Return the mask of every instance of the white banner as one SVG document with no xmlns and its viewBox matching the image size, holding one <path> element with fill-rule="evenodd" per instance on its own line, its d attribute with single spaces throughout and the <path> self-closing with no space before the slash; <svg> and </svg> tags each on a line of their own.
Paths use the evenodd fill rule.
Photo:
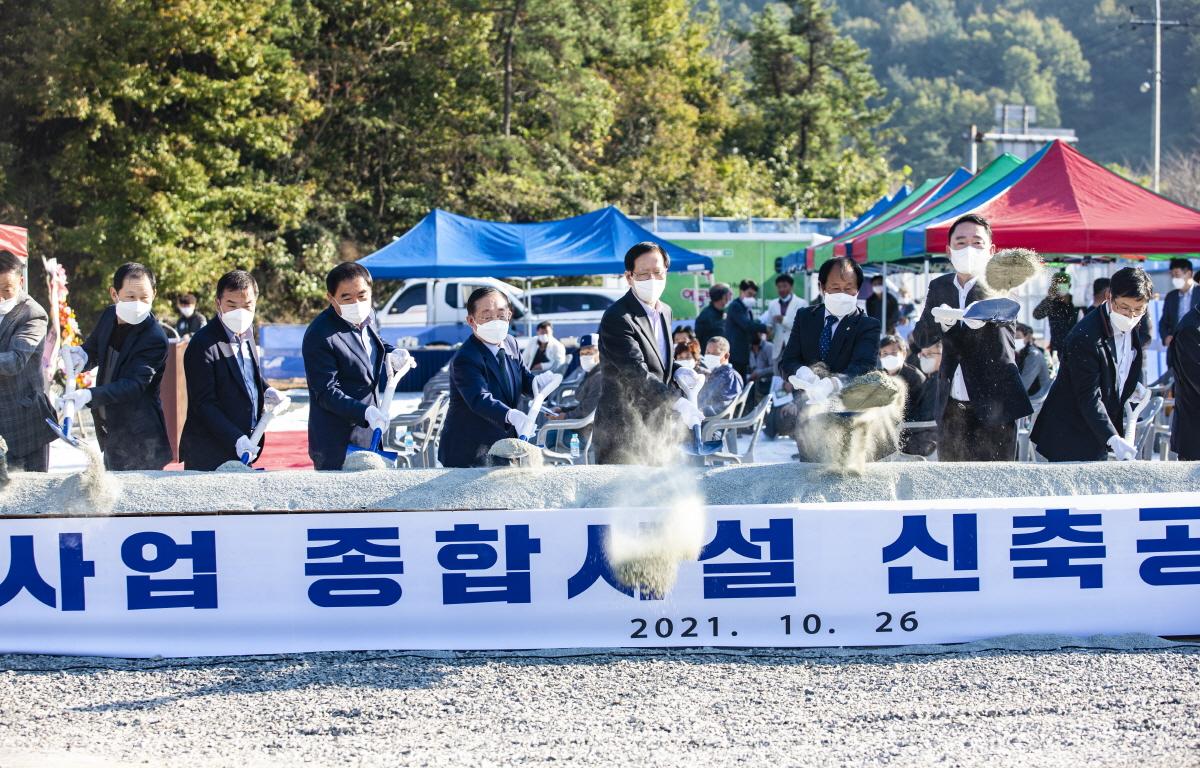
<svg viewBox="0 0 1200 768">
<path fill-rule="evenodd" d="M 100 518 L 42 517 L 0 520 L 0 651 L 166 657 L 362 649 L 510 649 L 582 647 L 890 645 L 968 641 L 1015 633 L 1089 634 L 1135 632 L 1163 635 L 1200 633 L 1200 494 L 1150 494 L 1130 496 L 808 505 L 709 506 L 702 559 L 681 565 L 678 583 L 665 599 L 643 599 L 618 585 L 602 550 L 606 524 L 647 514 L 638 510 L 582 509 L 511 511 L 297 513 Z"/>
</svg>

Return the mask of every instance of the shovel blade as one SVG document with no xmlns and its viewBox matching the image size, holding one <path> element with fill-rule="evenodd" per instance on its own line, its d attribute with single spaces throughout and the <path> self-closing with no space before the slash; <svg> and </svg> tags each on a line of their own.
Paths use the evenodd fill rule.
<svg viewBox="0 0 1200 768">
<path fill-rule="evenodd" d="M 72 446 L 81 449 L 83 448 L 83 443 L 68 432 L 64 430 L 64 426 L 53 420 L 47 417 L 45 420 L 47 424 L 55 433 L 58 437 Z M 69 422 L 66 427 L 69 429 Z"/>
</svg>

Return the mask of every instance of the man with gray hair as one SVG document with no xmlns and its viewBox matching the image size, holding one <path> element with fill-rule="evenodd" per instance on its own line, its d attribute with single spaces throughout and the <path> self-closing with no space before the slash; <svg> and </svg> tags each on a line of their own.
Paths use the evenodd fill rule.
<svg viewBox="0 0 1200 768">
<path fill-rule="evenodd" d="M 48 315 L 25 291 L 23 264 L 16 256 L 6 250 L 0 250 L 0 404 L 0 434 L 7 443 L 7 462 L 10 468 L 28 471 L 47 472 L 49 460 L 49 445 L 55 437 L 45 420 L 56 416 L 45 393 L 45 383 L 41 368 L 41 360 L 47 337 Z"/>
<path fill-rule="evenodd" d="M 723 334 L 725 323 L 725 308 L 733 295 L 729 286 L 719 282 L 709 288 L 709 304 L 700 311 L 695 324 L 695 332 L 701 349 L 705 349 L 710 338 Z"/>
<path fill-rule="evenodd" d="M 727 339 L 721 336 L 714 336 L 708 342 L 702 362 L 707 377 L 698 397 L 698 406 L 705 417 L 710 417 L 720 413 L 741 394 L 744 385 L 742 377 L 734 368 L 730 362 L 730 345 Z"/>
</svg>

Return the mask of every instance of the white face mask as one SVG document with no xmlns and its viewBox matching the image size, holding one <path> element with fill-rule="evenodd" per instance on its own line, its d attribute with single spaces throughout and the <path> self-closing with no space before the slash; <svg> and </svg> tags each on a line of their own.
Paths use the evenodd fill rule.
<svg viewBox="0 0 1200 768">
<path fill-rule="evenodd" d="M 824 303 L 827 310 L 832 314 L 840 318 L 849 314 L 857 308 L 857 299 L 854 295 L 842 293 L 828 293 L 824 295 Z"/>
<path fill-rule="evenodd" d="M 890 374 L 895 373 L 900 370 L 903 365 L 903 358 L 898 355 L 888 355 L 881 358 L 881 367 Z"/>
<path fill-rule="evenodd" d="M 873 286 L 872 291 L 875 296 L 881 296 L 883 292 L 883 288 L 880 286 Z"/>
<path fill-rule="evenodd" d="M 1018 352 L 1023 350 L 1026 346 L 1026 341 L 1022 338 L 1016 338 L 1014 342 L 1015 346 L 1015 350 Z"/>
<path fill-rule="evenodd" d="M 1137 326 L 1141 320 L 1141 316 L 1131 318 L 1117 312 L 1111 304 L 1109 305 L 1110 313 L 1110 319 L 1115 329 L 1120 332 L 1127 333 Z"/>
<path fill-rule="evenodd" d="M 539 343 L 547 343 L 550 337 L 550 333 L 543 332 L 537 334 L 537 339 Z"/>
<path fill-rule="evenodd" d="M 370 298 L 364 301 L 354 302 L 347 304 L 337 305 L 342 318 L 352 325 L 358 326 L 370 317 L 372 310 L 372 304 Z"/>
<path fill-rule="evenodd" d="M 927 357 L 923 356 L 919 358 L 921 370 L 927 375 L 932 373 L 936 370 L 937 364 L 937 358 L 933 357 Z"/>
<path fill-rule="evenodd" d="M 959 249 L 952 249 L 950 253 L 951 262 L 956 272 L 978 277 L 984 274 L 987 264 L 990 260 L 990 254 L 987 249 L 969 246 Z"/>
<path fill-rule="evenodd" d="M 1180 277 L 1172 278 L 1173 287 L 1177 290 L 1183 290 L 1188 283 L 1189 282 L 1187 278 Z"/>
<path fill-rule="evenodd" d="M 757 297 L 743 297 L 742 301 L 745 306 L 750 309 L 755 309 L 757 306 Z"/>
<path fill-rule="evenodd" d="M 139 301 L 119 301 L 116 305 L 116 314 L 119 319 L 128 324 L 139 324 L 149 316 L 152 308 L 151 304 Z"/>
<path fill-rule="evenodd" d="M 704 367 L 711 371 L 721 366 L 722 364 L 721 356 L 706 353 L 702 356 Z"/>
<path fill-rule="evenodd" d="M 651 306 L 655 305 L 665 290 L 666 284 L 666 280 L 650 279 L 633 281 L 633 289 L 636 296 L 644 303 Z"/>
<path fill-rule="evenodd" d="M 694 370 L 696 366 L 696 360 L 686 359 L 688 360 L 677 360 L 676 363 L 679 367 L 684 368 L 690 370 Z"/>
<path fill-rule="evenodd" d="M 508 335 L 509 329 L 509 322 L 504 320 L 497 319 L 478 325 L 475 330 L 476 335 L 484 341 L 490 344 L 497 345 L 501 344 Z"/>
<path fill-rule="evenodd" d="M 599 361 L 598 355 L 583 355 L 579 357 L 580 366 L 585 373 L 590 371 L 595 368 Z"/>
<path fill-rule="evenodd" d="M 0 300 L 0 315 L 9 313 L 15 306 L 20 297 L 19 294 L 8 299 Z"/>
<path fill-rule="evenodd" d="M 190 318 L 194 315 L 195 307 L 193 306 L 185 306 L 179 308 L 180 313 L 183 318 Z"/>
<path fill-rule="evenodd" d="M 254 312 L 248 309 L 243 308 L 240 308 L 221 313 L 221 319 L 224 325 L 232 332 L 236 335 L 240 335 L 249 330 L 252 325 L 254 317 Z"/>
</svg>

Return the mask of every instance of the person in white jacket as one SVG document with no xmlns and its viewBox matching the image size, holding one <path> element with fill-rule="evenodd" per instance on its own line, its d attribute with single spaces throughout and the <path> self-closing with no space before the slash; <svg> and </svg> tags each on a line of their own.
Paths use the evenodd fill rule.
<svg viewBox="0 0 1200 768">
<path fill-rule="evenodd" d="M 536 335 L 526 347 L 522 354 L 523 361 L 528 369 L 535 373 L 558 370 L 567 361 L 567 354 L 564 345 L 554 337 L 552 322 L 543 320 L 537 327 Z"/>
<path fill-rule="evenodd" d="M 769 328 L 771 342 L 774 347 L 775 362 L 779 359 L 791 333 L 794 320 L 797 311 L 808 306 L 808 302 L 794 294 L 794 280 L 790 274 L 781 274 L 774 280 L 779 297 L 770 301 L 766 309 L 760 317 L 760 321 Z"/>
</svg>

